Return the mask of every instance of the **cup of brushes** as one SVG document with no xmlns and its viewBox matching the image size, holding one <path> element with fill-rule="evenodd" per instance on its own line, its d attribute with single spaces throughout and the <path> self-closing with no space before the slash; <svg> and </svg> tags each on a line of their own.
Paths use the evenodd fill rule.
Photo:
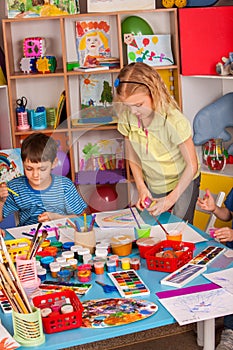
<svg viewBox="0 0 233 350">
<path fill-rule="evenodd" d="M 75 245 L 81 245 L 82 247 L 89 248 L 91 254 L 94 254 L 95 249 L 96 245 L 96 240 L 94 228 L 93 228 L 95 220 L 95 215 L 92 216 L 92 219 L 90 224 L 88 226 L 87 221 L 86 214 L 84 214 L 84 225 L 85 226 L 81 227 L 78 221 L 74 219 L 74 223 L 69 220 L 70 225 L 75 229 L 74 235 L 74 239 Z"/>
</svg>

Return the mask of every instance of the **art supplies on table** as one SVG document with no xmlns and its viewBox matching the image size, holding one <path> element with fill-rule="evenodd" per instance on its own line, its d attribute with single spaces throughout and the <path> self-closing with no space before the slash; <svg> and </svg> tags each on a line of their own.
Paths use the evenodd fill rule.
<svg viewBox="0 0 233 350">
<path fill-rule="evenodd" d="M 135 270 L 123 270 L 125 271 L 120 271 L 109 273 L 108 274 L 109 277 L 117 288 L 121 296 L 126 298 L 140 296 L 147 295 L 151 294 L 149 289 L 140 277 L 136 272 Z"/>
<path fill-rule="evenodd" d="M 168 286 L 178 287 L 178 288 L 183 286 L 195 278 L 206 270 L 206 266 L 198 265 L 187 263 L 187 264 L 170 274 L 161 280 L 160 283 L 164 285 L 170 285 Z"/>
<path fill-rule="evenodd" d="M 49 280 L 45 280 L 47 281 L 43 281 L 43 282 L 39 287 L 42 293 L 50 293 L 63 291 L 68 289 L 73 291 L 78 295 L 84 295 L 92 288 L 92 284 L 85 283 L 65 282 L 65 283 Z"/>
<path fill-rule="evenodd" d="M 190 264 L 207 265 L 211 263 L 215 259 L 226 250 L 225 248 L 221 247 L 210 246 L 206 248 L 196 256 L 190 261 Z"/>
<path fill-rule="evenodd" d="M 82 304 L 84 308 L 82 315 L 82 326 L 88 328 L 104 328 L 108 327 L 119 326 L 127 324 L 147 318 L 155 314 L 158 310 L 158 306 L 154 303 L 150 301 L 146 300 L 136 299 L 130 299 L 110 298 L 108 299 L 104 299 L 84 301 Z"/>
<path fill-rule="evenodd" d="M 6 296 L 4 294 L 2 290 L 0 290 L 0 305 L 1 309 L 3 312 L 4 313 L 12 313 L 12 308 L 10 303 Z"/>
</svg>

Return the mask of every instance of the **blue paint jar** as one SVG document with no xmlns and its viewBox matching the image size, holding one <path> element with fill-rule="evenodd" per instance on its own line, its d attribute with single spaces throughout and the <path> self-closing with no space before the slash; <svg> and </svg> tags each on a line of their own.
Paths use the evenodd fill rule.
<svg viewBox="0 0 233 350">
<path fill-rule="evenodd" d="M 54 257 L 50 256 L 45 256 L 47 257 L 43 257 L 40 261 L 41 264 L 43 268 L 45 268 L 48 272 L 50 269 L 50 265 L 49 267 L 50 263 L 51 263 L 55 261 Z"/>
<path fill-rule="evenodd" d="M 65 250 L 70 250 L 73 245 L 74 247 L 75 243 L 73 242 L 66 242 L 64 243 L 63 244 L 62 249 Z"/>
</svg>

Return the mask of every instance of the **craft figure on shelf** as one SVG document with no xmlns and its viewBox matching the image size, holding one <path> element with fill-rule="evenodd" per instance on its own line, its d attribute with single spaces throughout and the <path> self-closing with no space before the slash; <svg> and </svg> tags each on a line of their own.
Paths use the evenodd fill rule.
<svg viewBox="0 0 233 350">
<path fill-rule="evenodd" d="M 228 59 L 227 57 L 222 57 L 222 62 L 218 62 L 216 65 L 216 73 L 223 76 L 232 75 L 233 75 L 233 52 L 231 52 L 230 51 Z"/>
</svg>

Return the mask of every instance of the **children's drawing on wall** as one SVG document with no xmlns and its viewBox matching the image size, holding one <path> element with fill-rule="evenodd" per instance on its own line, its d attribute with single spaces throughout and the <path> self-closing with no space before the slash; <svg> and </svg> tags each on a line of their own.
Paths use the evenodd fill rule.
<svg viewBox="0 0 233 350">
<path fill-rule="evenodd" d="M 171 39 L 170 35 L 134 35 L 130 33 L 126 33 L 128 34 L 124 34 L 124 42 L 127 46 L 127 51 L 128 63 L 137 62 L 143 62 L 151 66 L 161 66 L 174 64 L 174 62 L 171 47 Z"/>
<path fill-rule="evenodd" d="M 76 23 L 76 31 L 78 60 L 79 60 L 80 66 L 94 66 L 99 65 L 98 58 L 107 57 L 111 57 L 110 46 L 110 26 L 108 21 L 80 21 Z"/>
<path fill-rule="evenodd" d="M 105 139 L 97 140 L 91 137 L 89 137 L 88 141 L 80 138 L 79 143 L 79 170 L 82 171 L 110 170 L 123 169 L 124 167 L 124 142 L 123 138 L 111 139 Z"/>
<path fill-rule="evenodd" d="M 87 74 L 80 77 L 80 85 L 81 101 L 82 109 L 92 106 L 102 106 L 106 107 L 112 104 L 113 97 L 112 92 L 112 79 L 110 74 L 106 74 L 96 75 Z"/>
</svg>

